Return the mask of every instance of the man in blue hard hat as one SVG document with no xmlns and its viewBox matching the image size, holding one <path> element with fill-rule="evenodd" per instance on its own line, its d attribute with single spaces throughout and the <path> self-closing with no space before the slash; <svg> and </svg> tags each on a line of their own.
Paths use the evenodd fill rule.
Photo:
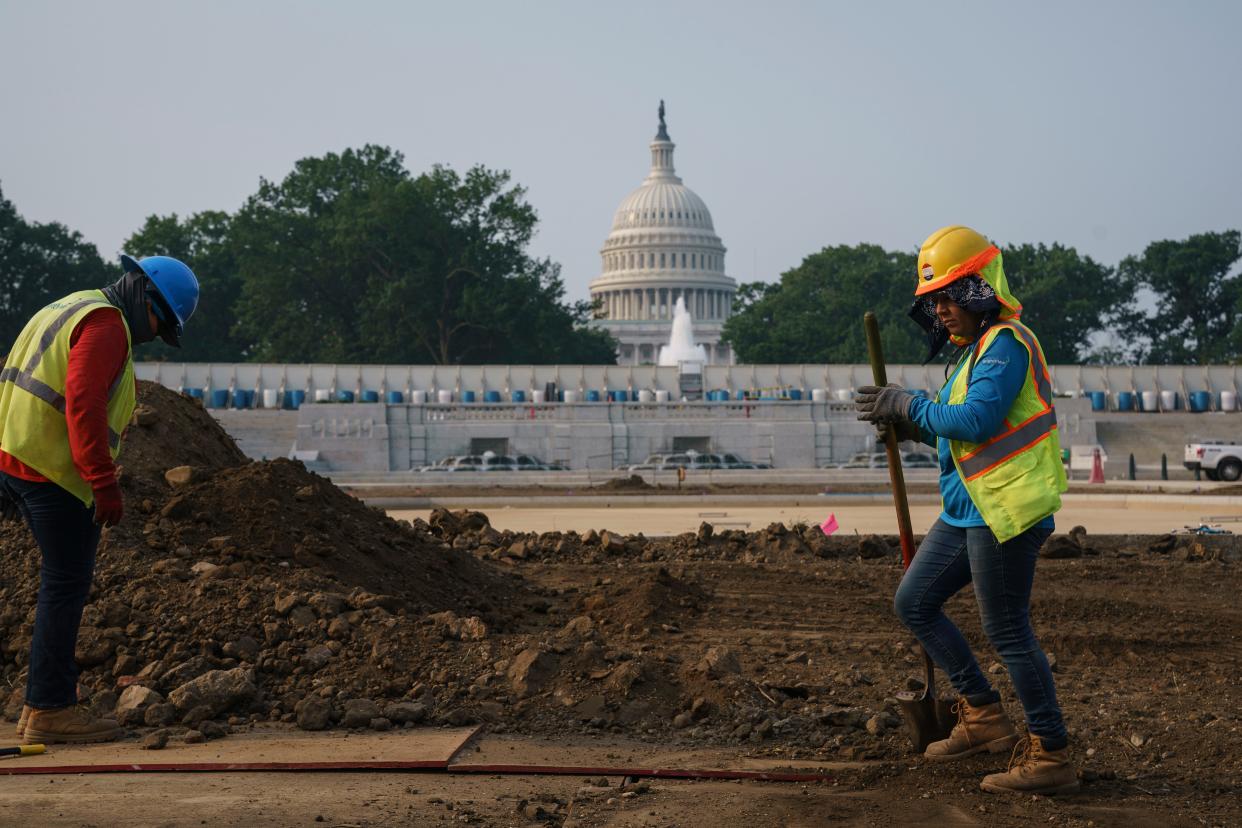
<svg viewBox="0 0 1242 828">
<path fill-rule="evenodd" d="M 124 510 L 115 462 L 137 399 L 131 346 L 159 338 L 178 348 L 183 328 L 198 304 L 199 284 L 191 269 L 177 259 L 158 255 L 137 260 L 122 255 L 123 276 L 107 288 L 75 292 L 46 306 L 30 319 L 10 349 L 0 373 L 0 508 L 23 515 L 42 552 L 40 583 L 31 643 L 26 698 L 16 733 L 23 743 L 96 742 L 114 739 L 121 733 L 116 720 L 96 717 L 78 705 L 75 649 L 82 613 L 90 590 L 101 527 L 119 524 Z"/>
</svg>

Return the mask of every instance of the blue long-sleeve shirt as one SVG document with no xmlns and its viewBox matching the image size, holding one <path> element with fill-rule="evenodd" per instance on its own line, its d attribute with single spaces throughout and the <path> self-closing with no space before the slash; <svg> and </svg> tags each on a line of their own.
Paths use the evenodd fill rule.
<svg viewBox="0 0 1242 828">
<path fill-rule="evenodd" d="M 909 412 L 910 418 L 919 427 L 924 442 L 937 447 L 940 470 L 940 489 L 942 496 L 942 521 L 957 527 L 979 527 L 987 525 L 967 492 L 953 461 L 950 448 L 950 439 L 982 444 L 1004 428 L 1004 418 L 1024 385 L 1030 358 L 1025 346 L 1018 341 L 1011 330 L 1003 328 L 981 358 L 976 361 L 970 376 L 965 401 L 955 405 L 919 398 L 913 399 Z M 946 396 L 957 376 L 969 362 L 969 358 L 961 360 L 945 385 L 941 395 Z M 1050 515 L 1037 525 L 1050 528 L 1054 525 Z"/>
</svg>

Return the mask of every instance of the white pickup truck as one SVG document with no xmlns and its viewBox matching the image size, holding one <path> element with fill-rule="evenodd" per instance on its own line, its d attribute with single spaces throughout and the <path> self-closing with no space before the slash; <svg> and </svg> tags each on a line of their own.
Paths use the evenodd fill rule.
<svg viewBox="0 0 1242 828">
<path fill-rule="evenodd" d="M 1202 471 L 1210 481 L 1236 481 L 1242 478 L 1242 445 L 1233 442 L 1213 441 L 1187 443 L 1185 447 L 1184 466 L 1191 471 Z"/>
</svg>

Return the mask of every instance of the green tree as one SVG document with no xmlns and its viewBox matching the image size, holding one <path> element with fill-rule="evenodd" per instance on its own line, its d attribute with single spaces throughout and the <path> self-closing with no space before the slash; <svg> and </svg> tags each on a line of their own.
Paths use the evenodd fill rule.
<svg viewBox="0 0 1242 828">
<path fill-rule="evenodd" d="M 176 214 L 165 216 L 152 215 L 125 243 L 125 249 L 133 256 L 163 255 L 172 256 L 187 262 L 200 282 L 200 301 L 193 318 L 187 327 L 180 349 L 173 348 L 158 340 L 135 352 L 136 357 L 153 360 L 225 362 L 240 361 L 246 358 L 248 347 L 234 332 L 241 282 L 237 269 L 237 262 L 230 235 L 231 217 L 222 211 L 204 211 L 181 220 Z"/>
<path fill-rule="evenodd" d="M 261 359 L 297 361 L 476 363 L 583 361 L 614 361 L 611 339 L 583 327 L 589 310 L 587 303 L 566 304 L 558 268 L 550 261 L 533 259 L 525 252 L 537 224 L 536 214 L 506 173 L 474 167 L 463 175 L 442 166 L 416 178 L 406 172 L 400 155 L 385 147 L 367 147 L 300 161 L 280 184 L 264 181 L 235 218 L 233 230 L 243 287 L 240 308 L 241 329 Z"/>
<path fill-rule="evenodd" d="M 1123 323 L 1142 338 L 1136 352 L 1139 361 L 1158 364 L 1199 364 L 1236 362 L 1242 354 L 1242 281 L 1234 268 L 1242 257 L 1242 232 L 1230 231 L 1195 234 L 1184 240 L 1164 240 L 1149 244 L 1141 256 L 1129 256 L 1119 264 L 1119 272 L 1131 293 L 1145 292 L 1154 300 L 1151 310 L 1135 310 Z"/>
<path fill-rule="evenodd" d="M 1012 290 L 1023 306 L 1021 319 L 1036 332 L 1048 362 L 1055 364 L 1074 364 L 1087 360 L 1093 352 L 1092 337 L 1122 317 L 1128 309 L 1132 294 L 1114 270 L 1078 253 L 1075 249 L 1057 244 L 1051 246 L 1023 244 L 1007 246 L 1002 250 L 1004 268 Z"/>
<path fill-rule="evenodd" d="M 106 265 L 95 246 L 61 224 L 28 222 L 19 215 L 15 207 L 0 191 L 0 343 L 0 347 L 6 352 L 31 316 L 48 303 L 74 291 L 100 287 L 118 278 L 120 270 Z"/>
<path fill-rule="evenodd" d="M 873 244 L 829 247 L 805 258 L 799 266 L 783 273 L 777 284 L 750 283 L 741 287 L 734 314 L 725 323 L 723 337 L 731 344 L 742 363 L 796 363 L 800 362 L 865 363 L 868 358 L 861 317 L 868 310 L 874 310 L 879 320 L 886 361 L 893 363 L 921 362 L 927 353 L 921 329 L 908 317 L 914 283 L 915 259 L 914 254 L 891 252 Z"/>
</svg>

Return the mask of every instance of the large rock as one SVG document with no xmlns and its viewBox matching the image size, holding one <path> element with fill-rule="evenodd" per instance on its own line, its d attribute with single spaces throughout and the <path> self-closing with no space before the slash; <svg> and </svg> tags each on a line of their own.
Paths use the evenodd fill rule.
<svg viewBox="0 0 1242 828">
<path fill-rule="evenodd" d="M 509 666 L 507 674 L 513 690 L 518 697 L 527 697 L 539 692 L 555 670 L 556 660 L 550 653 L 536 648 L 528 648 L 517 655 Z"/>
<path fill-rule="evenodd" d="M 123 725 L 140 725 L 145 723 L 146 710 L 152 706 L 163 703 L 164 699 L 162 695 L 156 691 L 147 687 L 135 684 L 128 687 L 122 692 L 115 709 L 115 718 Z"/>
<path fill-rule="evenodd" d="M 242 635 L 238 640 L 227 643 L 221 650 L 226 657 L 236 658 L 241 661 L 256 662 L 261 652 L 261 646 L 257 640 L 248 635 Z"/>
<path fill-rule="evenodd" d="M 425 621 L 438 630 L 443 637 L 464 641 L 475 641 L 484 640 L 488 634 L 488 628 L 479 616 L 471 616 L 464 618 L 458 617 L 453 611 L 445 611 L 426 616 Z"/>
<path fill-rule="evenodd" d="M 311 695 L 304 698 L 296 704 L 294 710 L 298 727 L 303 730 L 314 731 L 326 729 L 330 723 L 331 705 L 329 701 L 317 695 Z"/>
<path fill-rule="evenodd" d="M 599 541 L 602 551 L 611 554 L 620 554 L 624 552 L 626 547 L 623 539 L 616 534 L 611 532 L 605 531 L 600 536 Z"/>
<path fill-rule="evenodd" d="M 332 619 L 339 615 L 347 607 L 347 598 L 343 595 L 331 593 L 314 593 L 307 602 L 320 618 Z"/>
<path fill-rule="evenodd" d="M 169 485 L 175 488 L 185 486 L 197 480 L 200 476 L 193 467 L 187 465 L 185 466 L 178 466 L 170 469 L 165 472 L 165 479 Z"/>
<path fill-rule="evenodd" d="M 352 699 L 345 702 L 344 711 L 341 723 L 345 728 L 368 728 L 373 720 L 381 717 L 381 712 L 377 704 L 372 699 Z"/>
<path fill-rule="evenodd" d="M 388 705 L 382 713 L 385 718 L 398 725 L 402 725 L 406 723 L 420 723 L 427 717 L 427 709 L 424 704 L 416 702 L 397 702 Z"/>
<path fill-rule="evenodd" d="M 575 639 L 580 639 L 590 636 L 594 626 L 592 619 L 588 616 L 582 615 L 572 619 L 559 631 L 558 636 L 562 638 Z"/>
<path fill-rule="evenodd" d="M 328 647 L 324 645 L 318 645 L 310 648 L 301 658 L 300 663 L 308 672 L 314 673 L 326 666 L 332 659 L 334 655 L 333 651 Z"/>
<path fill-rule="evenodd" d="M 726 646 L 713 646 L 708 649 L 698 665 L 700 670 L 715 678 L 720 678 L 728 675 L 739 674 L 741 670 L 740 663 L 736 654 Z"/>
<path fill-rule="evenodd" d="M 239 667 L 231 670 L 211 670 L 179 686 L 169 694 L 169 701 L 175 705 L 180 714 L 201 706 L 210 708 L 212 718 L 227 710 L 247 705 L 254 700 L 258 692 L 255 682 L 253 669 Z"/>
</svg>

